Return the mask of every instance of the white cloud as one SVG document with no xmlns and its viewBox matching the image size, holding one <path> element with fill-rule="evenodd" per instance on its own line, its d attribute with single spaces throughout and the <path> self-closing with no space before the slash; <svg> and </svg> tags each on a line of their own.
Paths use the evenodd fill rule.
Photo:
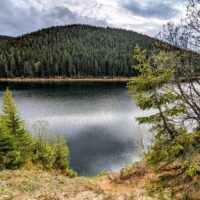
<svg viewBox="0 0 200 200">
<path fill-rule="evenodd" d="M 185 8 L 184 0 L 179 0 L 175 1 L 171 0 L 140 0 L 139 2 L 135 0 L 58 0 L 44 0 L 46 1 L 38 0 L 0 0 L 0 34 L 11 35 L 18 35 L 55 25 L 62 25 L 76 23 L 82 23 L 100 26 L 108 26 L 133 30 L 154 36 L 162 26 L 170 20 L 178 21 L 183 16 Z"/>
</svg>

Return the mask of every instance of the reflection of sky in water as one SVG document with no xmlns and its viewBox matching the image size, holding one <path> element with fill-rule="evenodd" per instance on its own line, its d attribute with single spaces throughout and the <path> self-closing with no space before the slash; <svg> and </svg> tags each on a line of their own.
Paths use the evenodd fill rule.
<svg viewBox="0 0 200 200">
<path fill-rule="evenodd" d="M 58 84 L 13 84 L 8 87 L 14 88 L 14 94 L 20 109 L 22 117 L 24 118 L 29 129 L 35 121 L 42 120 L 48 121 L 50 125 L 50 131 L 54 134 L 61 134 L 66 137 L 71 151 L 71 164 L 79 173 L 89 175 L 97 174 L 101 171 L 116 171 L 128 164 L 141 158 L 141 139 L 145 145 L 149 134 L 146 133 L 147 127 L 138 125 L 135 121 L 135 116 L 141 116 L 142 112 L 135 106 L 131 98 L 128 94 L 124 83 L 66 83 Z M 0 101 L 2 98 L 2 91 L 0 94 Z M 5 88 L 5 84 L 1 88 Z"/>
</svg>

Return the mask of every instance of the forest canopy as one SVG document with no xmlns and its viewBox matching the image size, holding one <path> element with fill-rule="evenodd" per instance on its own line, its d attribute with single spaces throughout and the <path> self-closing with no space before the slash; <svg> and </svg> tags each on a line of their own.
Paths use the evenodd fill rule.
<svg viewBox="0 0 200 200">
<path fill-rule="evenodd" d="M 67 26 L 61 26 L 40 30 L 40 31 L 14 38 L 8 37 L 0 37 L 0 77 L 6 78 L 21 77 L 53 77 L 58 76 L 62 77 L 85 76 L 92 76 L 96 77 L 107 76 L 123 76 L 128 77 L 136 75 L 136 71 L 130 67 L 134 64 L 132 57 L 133 47 L 137 44 L 143 48 L 151 50 L 155 44 L 156 40 L 147 36 L 136 33 L 136 32 L 110 28 L 103 28 L 85 25 L 71 25 Z"/>
</svg>

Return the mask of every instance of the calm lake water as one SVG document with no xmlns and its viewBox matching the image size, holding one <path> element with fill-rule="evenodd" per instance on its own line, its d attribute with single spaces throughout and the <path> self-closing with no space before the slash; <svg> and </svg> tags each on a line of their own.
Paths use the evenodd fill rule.
<svg viewBox="0 0 200 200">
<path fill-rule="evenodd" d="M 118 171 L 123 167 L 130 163 L 141 159 L 142 150 L 141 139 L 145 146 L 149 136 L 147 132 L 147 127 L 143 126 L 139 126 L 134 118 L 141 115 L 141 111 L 135 106 L 134 102 L 127 92 L 126 83 L 114 82 L 69 82 L 67 83 L 0 83 L 0 102 L 2 102 L 3 91 L 7 87 L 13 90 L 14 96 L 17 102 L 21 115 L 26 122 L 26 126 L 30 129 L 34 123 L 41 120 L 49 122 L 49 131 L 53 134 L 61 134 L 66 139 L 70 149 L 71 167 L 81 175 L 95 175 L 102 171 Z"/>
</svg>

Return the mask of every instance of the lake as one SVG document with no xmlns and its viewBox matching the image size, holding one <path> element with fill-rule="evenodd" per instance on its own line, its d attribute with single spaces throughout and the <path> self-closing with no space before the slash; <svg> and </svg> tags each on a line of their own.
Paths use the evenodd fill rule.
<svg viewBox="0 0 200 200">
<path fill-rule="evenodd" d="M 49 130 L 53 135 L 60 134 L 65 138 L 70 149 L 70 159 L 71 167 L 81 175 L 95 175 L 103 171 L 110 171 L 114 172 L 118 171 L 125 166 L 133 162 L 141 159 L 143 150 L 142 140 L 145 147 L 149 137 L 146 126 L 139 126 L 135 120 L 135 116 L 141 116 L 142 112 L 138 109 L 133 100 L 130 96 L 126 87 L 126 83 L 118 82 L 62 82 L 60 83 L 0 83 L 0 100 L 1 104 L 3 92 L 8 86 L 12 90 L 22 117 L 25 121 L 27 128 L 31 129 L 32 125 L 38 121 L 47 121 L 49 124 Z"/>
</svg>

